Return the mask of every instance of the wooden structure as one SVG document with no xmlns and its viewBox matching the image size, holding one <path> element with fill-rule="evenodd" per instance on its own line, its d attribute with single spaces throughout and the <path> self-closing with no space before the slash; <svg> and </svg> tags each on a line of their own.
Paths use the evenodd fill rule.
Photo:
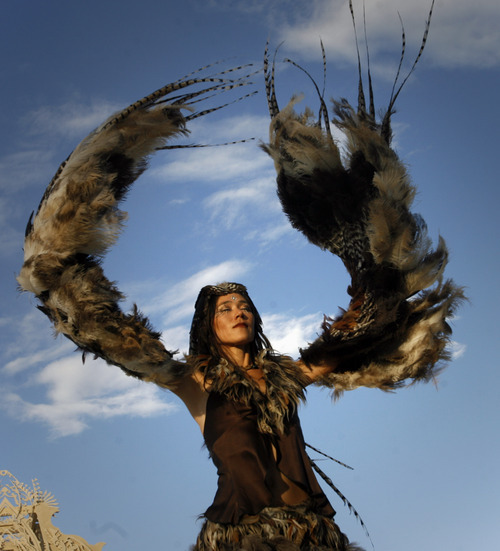
<svg viewBox="0 0 500 551">
<path fill-rule="evenodd" d="M 42 492 L 36 479 L 32 481 L 33 486 L 31 487 L 17 480 L 12 474 L 5 470 L 0 470 L 0 551 L 101 551 L 104 543 L 98 543 L 92 546 L 79 536 L 63 534 L 59 529 L 52 524 L 52 517 L 60 510 L 53 495 L 48 492 Z"/>
</svg>

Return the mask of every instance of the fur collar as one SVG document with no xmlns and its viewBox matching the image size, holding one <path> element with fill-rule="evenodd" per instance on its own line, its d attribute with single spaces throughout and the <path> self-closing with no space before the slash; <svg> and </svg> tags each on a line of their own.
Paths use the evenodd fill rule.
<svg viewBox="0 0 500 551">
<path fill-rule="evenodd" d="M 264 350 L 255 361 L 255 367 L 262 369 L 266 385 L 265 394 L 261 391 L 257 383 L 247 374 L 246 370 L 231 364 L 226 359 L 221 359 L 219 363 L 207 371 L 206 379 L 211 385 L 210 392 L 217 392 L 225 395 L 231 400 L 255 406 L 257 411 L 258 428 L 261 433 L 274 434 L 283 434 L 285 421 L 294 414 L 300 401 L 305 401 L 305 395 L 304 388 L 306 384 L 306 379 L 295 363 L 289 356 L 273 355 Z"/>
</svg>

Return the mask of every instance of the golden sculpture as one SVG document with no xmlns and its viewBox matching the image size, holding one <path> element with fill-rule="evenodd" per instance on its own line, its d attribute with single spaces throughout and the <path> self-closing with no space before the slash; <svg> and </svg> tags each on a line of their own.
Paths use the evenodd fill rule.
<svg viewBox="0 0 500 551">
<path fill-rule="evenodd" d="M 64 534 L 52 524 L 52 517 L 60 510 L 53 495 L 48 492 L 42 492 L 36 479 L 32 481 L 34 487 L 30 487 L 16 479 L 12 474 L 5 470 L 0 470 L 0 551 L 101 551 L 105 543 L 89 544 L 80 536 Z"/>
</svg>

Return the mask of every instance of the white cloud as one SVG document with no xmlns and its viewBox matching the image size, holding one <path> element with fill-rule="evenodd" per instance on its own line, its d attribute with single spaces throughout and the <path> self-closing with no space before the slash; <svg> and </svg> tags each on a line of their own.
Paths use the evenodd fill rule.
<svg viewBox="0 0 500 551">
<path fill-rule="evenodd" d="M 89 132 L 98 126 L 113 113 L 123 107 L 104 100 L 92 100 L 89 105 L 77 100 L 72 100 L 63 104 L 55 106 L 44 106 L 28 113 L 23 118 L 23 122 L 28 128 L 29 133 L 33 135 L 54 135 L 58 136 L 82 138 Z"/>
<path fill-rule="evenodd" d="M 233 140 L 250 139 L 256 139 L 268 136 L 268 131 L 270 119 L 268 116 L 263 116 L 251 115 L 244 113 L 244 114 L 225 117 L 216 121 L 213 120 L 209 117 L 197 119 L 188 125 L 193 137 L 196 137 L 196 143 L 207 143 L 214 144 Z M 245 107 L 244 103 L 240 104 Z"/>
<path fill-rule="evenodd" d="M 25 150 L 6 155 L 0 158 L 0 188 L 8 193 L 14 193 L 30 185 L 37 184 L 51 178 L 58 166 L 54 160 L 54 153 L 60 145 L 59 139 L 64 138 L 64 156 L 69 153 L 67 138 L 73 138 L 74 142 L 69 147 L 72 148 L 91 131 L 117 110 L 117 106 L 109 102 L 103 101 L 93 101 L 87 105 L 75 100 L 56 106 L 44 106 L 26 113 L 21 120 L 24 130 L 23 142 Z"/>
<path fill-rule="evenodd" d="M 109 366 L 102 360 L 93 360 L 89 357 L 83 366 L 80 354 L 67 355 L 74 349 L 74 344 L 64 338 L 53 342 L 48 338 L 47 323 L 39 312 L 33 311 L 18 321 L 0 317 L 0 327 L 10 326 L 16 336 L 3 352 L 4 357 L 14 358 L 7 362 L 2 369 L 4 391 L 0 405 L 9 415 L 25 421 L 39 422 L 48 426 L 54 437 L 80 433 L 93 419 L 104 419 L 123 415 L 145 417 L 169 413 L 174 406 L 164 401 L 159 388 L 125 376 L 118 368 Z M 175 285 L 151 301 L 150 310 L 165 313 L 166 323 L 164 339 L 169 349 L 187 350 L 188 326 L 172 325 L 176 320 L 191 318 L 196 297 L 201 287 L 207 284 L 228 280 L 239 280 L 252 266 L 247 262 L 230 260 L 216 265 L 207 267 Z M 21 371 L 42 365 L 37 371 L 32 369 L 23 386 L 10 388 L 9 378 L 18 375 Z M 36 403 L 25 398 L 28 386 L 44 393 L 46 399 Z"/>
<path fill-rule="evenodd" d="M 430 39 L 430 56 L 437 66 L 452 67 L 491 68 L 500 66 L 500 34 L 498 30 L 500 26 L 500 4 L 495 0 L 477 0 L 473 2 L 466 0 L 439 0 L 436 5 L 437 15 L 435 25 L 431 28 L 432 35 Z"/>
<path fill-rule="evenodd" d="M 217 227 L 221 229 L 227 229 L 235 227 L 239 227 L 246 222 L 253 222 L 267 212 L 272 214 L 281 213 L 281 208 L 276 195 L 275 183 L 272 177 L 252 180 L 239 187 L 233 187 L 219 191 L 209 196 L 204 202 L 204 206 L 210 213 L 210 217 L 211 221 L 217 220 Z"/>
<path fill-rule="evenodd" d="M 465 344 L 454 341 L 451 341 L 450 345 L 450 349 L 452 360 L 456 360 L 460 358 L 465 354 L 467 347 Z"/>
<path fill-rule="evenodd" d="M 166 291 L 156 296 L 144 307 L 144 311 L 149 313 L 166 311 L 165 318 L 165 324 L 169 325 L 179 320 L 186 318 L 190 318 L 193 314 L 193 306 L 200 289 L 204 286 L 210 284 L 215 284 L 224 281 L 236 281 L 246 274 L 252 266 L 247 261 L 229 260 L 219 264 L 202 269 L 193 275 L 178 283 L 173 285 Z"/>
<path fill-rule="evenodd" d="M 292 316 L 291 317 L 284 313 L 276 314 L 263 314 L 263 319 L 264 331 L 274 348 L 281 353 L 297 357 L 299 348 L 307 345 L 307 343 L 315 339 L 323 318 L 320 313 L 314 314 L 307 314 L 301 317 Z"/>
<path fill-rule="evenodd" d="M 286 219 L 282 223 L 269 225 L 265 228 L 260 228 L 247 233 L 246 239 L 251 240 L 257 240 L 260 244 L 261 247 L 268 246 L 282 238 L 285 235 L 296 237 L 298 235 L 296 231 Z"/>
<path fill-rule="evenodd" d="M 227 181 L 236 182 L 254 178 L 263 171 L 272 173 L 272 162 L 268 156 L 257 147 L 263 136 L 267 139 L 270 118 L 263 116 L 245 115 L 226 117 L 215 121 L 209 118 L 205 119 L 198 119 L 188 124 L 191 134 L 186 143 L 201 144 L 218 144 L 245 139 L 250 141 L 222 146 L 176 150 L 169 152 L 168 159 L 164 164 L 150 169 L 149 174 L 162 181 L 169 182 L 190 181 L 212 182 Z"/>
<path fill-rule="evenodd" d="M 290 4 L 289 0 L 274 0 L 270 3 L 269 0 L 253 0 L 249 3 L 248 0 L 202 0 L 203 4 L 208 6 L 213 9 L 217 9 L 224 12 L 228 10 L 238 11 L 244 14 L 254 14 L 256 13 L 266 15 L 270 9 L 286 9 Z"/>
<path fill-rule="evenodd" d="M 57 346 L 54 342 L 50 347 L 40 349 L 29 354 L 17 357 L 13 360 L 8 362 L 4 367 L 4 371 L 9 374 L 13 375 L 20 372 L 47 361 L 58 358 L 63 354 L 67 354 L 71 350 L 75 350 L 75 345 L 65 338 L 64 340 L 59 340 Z M 26 343 L 30 342 L 27 338 Z"/>
<path fill-rule="evenodd" d="M 162 340 L 164 343 L 166 348 L 171 351 L 178 351 L 176 359 L 182 360 L 184 354 L 188 352 L 189 346 L 189 338 L 190 324 L 180 325 L 166 327 L 162 332 Z M 191 314 L 194 312 L 193 303 L 191 306 Z"/>
<path fill-rule="evenodd" d="M 2 351 L 4 358 L 15 358 L 6 362 L 1 371 L 3 392 L 0 407 L 13 417 L 24 421 L 39 422 L 48 426 L 52 435 L 57 437 L 80 433 L 94 419 L 103 419 L 120 416 L 145 417 L 169 413 L 174 406 L 164 401 L 160 389 L 124 375 L 117 367 L 109 366 L 102 360 L 92 360 L 90 355 L 84 365 L 80 354 L 74 353 L 75 345 L 70 341 L 61 337 L 55 341 L 51 340 L 46 321 L 40 313 L 33 311 L 19 320 L 0 318 L 0 325 L 5 333 L 8 327 L 15 337 Z M 46 398 L 35 403 L 25 397 L 30 390 L 36 389 L 37 395 L 42 394 Z M 27 376 L 19 377 L 19 372 L 30 370 Z"/>
<path fill-rule="evenodd" d="M 68 356 L 46 365 L 34 378 L 33 382 L 46 388 L 46 401 L 42 403 L 32 403 L 23 399 L 17 393 L 10 393 L 5 396 L 3 406 L 9 414 L 25 421 L 33 421 L 43 423 L 49 427 L 52 435 L 56 437 L 77 434 L 84 430 L 92 419 L 104 419 L 121 416 L 147 417 L 169 413 L 177 407 L 163 401 L 158 388 L 130 378 L 121 373 L 118 368 L 106 365 L 102 360 L 90 361 L 83 365 L 79 356 Z"/>
<path fill-rule="evenodd" d="M 151 169 L 150 174 L 156 178 L 166 182 L 193 181 L 197 182 L 232 181 L 238 181 L 246 179 L 249 175 L 253 176 L 258 172 L 265 169 L 269 170 L 271 163 L 265 154 L 259 151 L 256 145 L 253 143 L 238 144 L 219 147 L 209 147 L 202 149 L 191 149 L 178 152 L 176 160 L 167 163 L 160 167 Z"/>
<path fill-rule="evenodd" d="M 4 364 L 3 371 L 12 375 L 36 365 L 40 362 L 53 360 L 75 349 L 75 345 L 68 340 L 62 338 L 56 341 L 52 340 L 48 320 L 38 311 L 34 309 L 27 314 L 20 318 L 8 319 L 9 328 L 13 336 L 3 348 L 2 353 L 5 358 L 16 358 Z"/>
<path fill-rule="evenodd" d="M 53 162 L 53 155 L 48 151 L 44 150 L 40 147 L 33 147 L 27 150 L 18 152 L 3 156 L 0 160 L 0 189 L 7 194 L 18 193 L 21 189 L 34 184 L 39 184 L 41 178 L 50 178 L 49 174 L 55 173 L 56 167 Z"/>
<path fill-rule="evenodd" d="M 425 55 L 435 65 L 443 67 L 495 67 L 500 63 L 500 4 L 495 0 L 440 0 L 435 4 L 428 44 Z M 351 19 L 347 0 L 317 0 L 313 5 L 312 15 L 309 19 L 286 25 L 282 28 L 281 37 L 287 49 L 309 58 L 320 56 L 319 39 L 323 40 L 329 61 L 357 62 Z M 373 68 L 380 67 L 382 55 L 389 54 L 392 60 L 391 64 L 397 63 L 401 42 L 401 34 L 398 13 L 401 14 L 406 33 L 408 62 L 411 63 L 418 50 L 424 29 L 425 20 L 431 1 L 423 3 L 412 0 L 386 0 L 382 2 L 366 3 L 367 32 Z M 361 51 L 364 55 L 363 32 L 363 3 L 355 0 L 354 5 Z"/>
</svg>

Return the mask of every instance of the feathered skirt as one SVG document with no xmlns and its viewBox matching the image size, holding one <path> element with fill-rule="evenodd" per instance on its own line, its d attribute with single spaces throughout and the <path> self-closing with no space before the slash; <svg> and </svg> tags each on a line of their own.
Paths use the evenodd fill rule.
<svg viewBox="0 0 500 551">
<path fill-rule="evenodd" d="M 333 520 L 324 516 L 312 512 L 305 507 L 268 507 L 264 509 L 257 515 L 247 516 L 238 524 L 222 524 L 206 520 L 197 539 L 196 545 L 192 547 L 190 551 L 363 551 L 360 547 L 351 544 Z"/>
</svg>

